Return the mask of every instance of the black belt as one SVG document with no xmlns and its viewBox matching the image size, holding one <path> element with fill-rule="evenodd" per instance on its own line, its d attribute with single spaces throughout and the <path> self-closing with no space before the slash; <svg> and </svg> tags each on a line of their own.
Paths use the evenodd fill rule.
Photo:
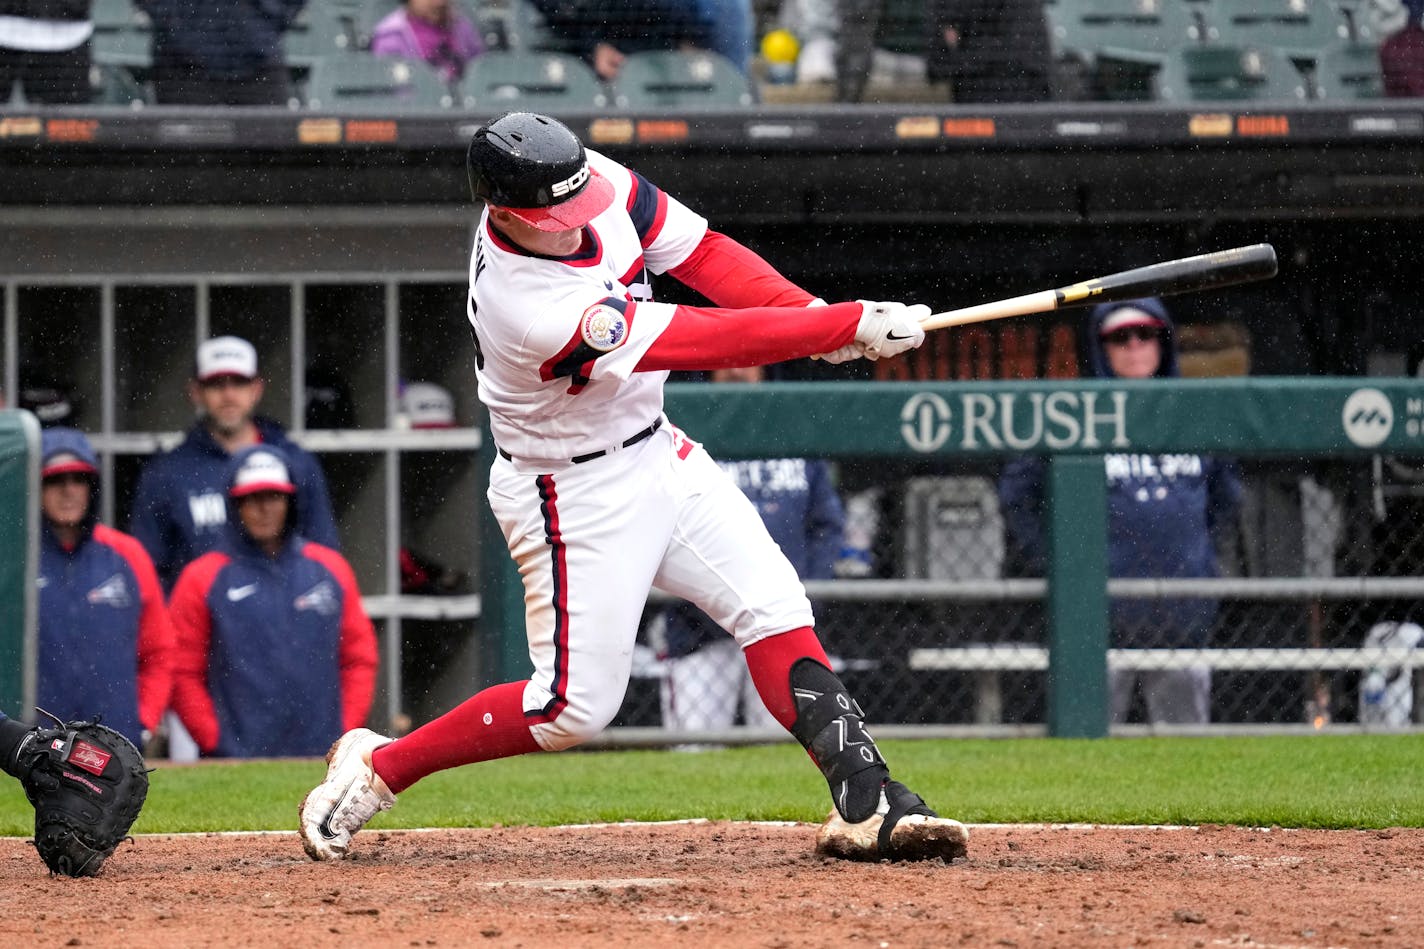
<svg viewBox="0 0 1424 949">
<path fill-rule="evenodd" d="M 574 464 L 579 464 L 597 459 L 617 450 L 630 447 L 652 436 L 661 426 L 664 418 L 660 417 L 651 424 L 623 441 L 617 449 L 605 449 L 575 456 L 569 460 Z M 511 454 L 501 447 L 497 447 L 498 453 L 508 461 L 513 461 Z"/>
</svg>

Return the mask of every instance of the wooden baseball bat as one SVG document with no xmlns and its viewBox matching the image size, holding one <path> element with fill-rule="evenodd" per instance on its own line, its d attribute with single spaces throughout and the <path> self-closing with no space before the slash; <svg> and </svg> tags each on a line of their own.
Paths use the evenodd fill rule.
<svg viewBox="0 0 1424 949">
<path fill-rule="evenodd" d="M 1275 250 L 1269 243 L 1262 243 L 1168 261 L 1115 273 L 1059 288 L 930 315 L 920 323 L 926 331 L 1021 315 L 1051 311 L 1069 307 L 1206 290 L 1273 277 L 1278 270 Z"/>
</svg>

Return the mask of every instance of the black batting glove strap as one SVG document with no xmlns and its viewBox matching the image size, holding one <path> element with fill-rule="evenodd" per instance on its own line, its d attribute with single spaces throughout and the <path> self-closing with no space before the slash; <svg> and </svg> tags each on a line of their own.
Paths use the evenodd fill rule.
<svg viewBox="0 0 1424 949">
<path fill-rule="evenodd" d="M 927 806 L 921 797 L 908 789 L 905 785 L 893 780 L 886 782 L 884 789 L 889 807 L 880 829 L 877 840 L 878 851 L 882 854 L 890 853 L 891 835 L 896 824 L 906 815 L 913 814 L 935 817 L 940 816 Z"/>
</svg>

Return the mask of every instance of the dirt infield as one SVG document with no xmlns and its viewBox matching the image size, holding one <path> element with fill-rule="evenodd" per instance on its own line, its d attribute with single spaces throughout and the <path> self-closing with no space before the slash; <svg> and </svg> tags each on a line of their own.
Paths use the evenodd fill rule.
<svg viewBox="0 0 1424 949">
<path fill-rule="evenodd" d="M 318 865 L 306 860 L 295 834 L 139 837 L 121 849 L 96 879 L 48 878 L 27 840 L 0 839 L 0 890 L 4 896 L 0 944 L 14 946 L 416 946 L 625 947 L 629 946 L 798 947 L 1088 946 L 1413 947 L 1424 944 L 1424 830 L 1340 831 L 1006 827 L 973 828 L 969 858 L 952 864 L 868 865 L 825 860 L 812 854 L 813 826 L 703 824 L 363 833 L 350 861 Z"/>
</svg>

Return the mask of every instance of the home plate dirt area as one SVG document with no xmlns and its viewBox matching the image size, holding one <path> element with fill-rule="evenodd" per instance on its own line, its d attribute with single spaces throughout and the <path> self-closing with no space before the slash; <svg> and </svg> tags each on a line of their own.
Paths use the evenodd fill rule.
<svg viewBox="0 0 1424 949">
<path fill-rule="evenodd" d="M 693 822 L 582 827 L 363 832 L 346 862 L 317 865 L 305 857 L 295 833 L 137 837 L 122 846 L 96 879 L 50 878 L 26 838 L 0 839 L 0 946 L 393 946 L 626 947 L 631 946 L 804 947 L 1084 946 L 1419 947 L 1424 941 L 1424 830 L 1328 831 L 1267 829 L 986 826 L 972 828 L 968 858 L 953 863 L 859 864 L 823 859 L 812 853 L 815 826 Z"/>
</svg>

